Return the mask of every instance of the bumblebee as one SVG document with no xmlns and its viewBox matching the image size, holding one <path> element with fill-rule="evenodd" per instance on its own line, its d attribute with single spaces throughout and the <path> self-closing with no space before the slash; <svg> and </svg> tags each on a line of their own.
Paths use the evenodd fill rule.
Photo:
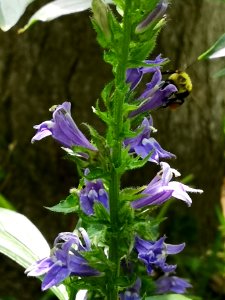
<svg viewBox="0 0 225 300">
<path fill-rule="evenodd" d="M 170 75 L 166 81 L 164 82 L 163 87 L 164 87 L 169 84 L 173 84 L 176 86 L 177 90 L 174 94 L 169 97 L 167 103 L 163 106 L 166 107 L 177 108 L 178 106 L 183 104 L 185 100 L 186 97 L 191 93 L 192 89 L 192 82 L 190 77 L 186 72 L 178 70 L 174 71 L 168 71 L 161 73 L 164 74 L 170 74 Z"/>
</svg>

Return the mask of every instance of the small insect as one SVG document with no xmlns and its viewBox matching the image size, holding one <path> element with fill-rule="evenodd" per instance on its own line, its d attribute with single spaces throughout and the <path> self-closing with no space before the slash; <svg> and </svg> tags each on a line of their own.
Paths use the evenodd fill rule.
<svg viewBox="0 0 225 300">
<path fill-rule="evenodd" d="M 178 70 L 174 71 L 166 71 L 161 73 L 164 74 L 170 74 L 170 76 L 166 80 L 163 85 L 163 87 L 167 86 L 169 84 L 173 84 L 176 86 L 177 90 L 168 100 L 164 107 L 176 108 L 184 103 L 186 97 L 191 93 L 192 89 L 192 82 L 190 77 L 186 72 Z"/>
</svg>

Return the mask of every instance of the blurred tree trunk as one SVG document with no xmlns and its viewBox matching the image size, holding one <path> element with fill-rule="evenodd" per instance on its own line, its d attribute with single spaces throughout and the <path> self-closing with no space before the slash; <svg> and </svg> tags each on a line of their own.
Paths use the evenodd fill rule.
<svg viewBox="0 0 225 300">
<path fill-rule="evenodd" d="M 218 228 L 218 221 L 215 208 L 220 206 L 221 187 L 224 174 L 224 143 L 223 124 L 225 113 L 225 99 L 224 94 L 225 78 L 215 79 L 211 76 L 222 67 L 221 61 L 203 62 L 196 61 L 197 57 L 214 43 L 224 31 L 224 17 L 225 5 L 216 1 L 192 0 L 187 1 L 173 0 L 168 15 L 168 25 L 160 36 L 159 47 L 165 57 L 168 57 L 171 61 L 168 68 L 173 69 L 185 69 L 191 77 L 193 82 L 193 92 L 187 99 L 184 105 L 174 111 L 166 109 L 161 113 L 156 113 L 155 124 L 159 131 L 159 135 L 162 145 L 176 154 L 178 158 L 172 164 L 185 176 L 192 174 L 195 179 L 189 183 L 196 187 L 203 189 L 204 193 L 193 198 L 193 205 L 189 210 L 181 204 L 171 205 L 171 212 L 177 220 L 176 225 L 170 232 L 177 233 L 185 232 L 184 240 L 187 234 L 191 236 L 189 247 L 194 246 L 195 251 L 203 253 L 215 242 L 215 238 Z"/>
<path fill-rule="evenodd" d="M 20 26 L 6 33 L 0 33 L 1 42 L 0 55 L 0 120 L 1 124 L 0 139 L 0 165 L 5 172 L 0 183 L 0 191 L 14 204 L 18 211 L 29 217 L 41 230 L 51 243 L 58 232 L 72 230 L 74 221 L 72 216 L 60 216 L 47 211 L 43 206 L 51 206 L 57 203 L 67 195 L 69 189 L 77 184 L 76 167 L 62 159 L 63 153 L 59 146 L 51 138 L 31 146 L 30 140 L 34 133 L 32 126 L 52 117 L 47 108 L 67 100 L 72 101 L 72 113 L 78 125 L 84 122 L 101 126 L 92 113 L 91 107 L 95 102 L 103 86 L 111 78 L 111 69 L 101 60 L 102 52 L 95 41 L 95 34 L 91 27 L 88 13 L 81 13 L 77 15 L 66 16 L 47 24 L 37 24 L 23 35 L 17 35 L 16 31 Z M 214 65 L 200 62 L 190 68 L 190 74 L 193 78 L 194 89 L 193 96 L 174 113 L 167 109 L 158 111 L 154 126 L 159 129 L 158 138 L 164 148 L 174 152 L 178 158 L 170 163 L 185 175 L 192 174 L 196 177 L 192 183 L 197 187 L 204 189 L 204 195 L 196 197 L 192 208 L 188 209 L 178 202 L 179 212 L 175 214 L 178 221 L 182 215 L 185 226 L 190 214 L 192 229 L 196 231 L 195 244 L 207 246 L 213 241 L 216 225 L 214 207 L 219 203 L 223 169 L 222 119 L 224 112 L 224 95 L 222 87 L 223 80 L 211 80 L 210 76 Z M 187 1 L 174 0 L 170 8 L 168 20 L 168 27 L 164 30 L 159 42 L 159 51 L 171 59 L 171 65 L 176 68 L 192 62 L 198 55 L 209 47 L 224 30 L 222 14 L 224 6 L 212 2 L 191 0 Z M 40 299 L 38 281 L 26 278 L 21 269 L 16 271 L 16 265 L 4 257 L 4 266 L 0 271 L 0 278 L 5 280 L 0 286 L 0 297 L 13 296 L 17 299 Z M 146 178 L 144 183 L 142 174 L 134 179 L 126 177 L 127 184 L 142 184 L 150 181 L 149 166 L 145 169 Z M 26 286 L 26 294 L 21 292 Z M 177 232 L 184 226 L 180 225 Z M 16 279 L 17 272 L 20 277 Z"/>
</svg>

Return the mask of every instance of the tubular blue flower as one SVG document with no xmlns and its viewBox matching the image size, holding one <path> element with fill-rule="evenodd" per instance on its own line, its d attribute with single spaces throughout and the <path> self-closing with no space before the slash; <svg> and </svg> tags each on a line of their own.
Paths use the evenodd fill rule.
<svg viewBox="0 0 225 300">
<path fill-rule="evenodd" d="M 129 288 L 127 288 L 125 292 L 121 293 L 120 292 L 119 299 L 122 300 L 140 300 L 141 298 L 139 294 L 139 293 L 141 286 L 141 282 L 140 278 L 137 278 L 137 279 L 133 286 Z"/>
<path fill-rule="evenodd" d="M 136 33 L 140 33 L 144 31 L 149 28 L 149 27 L 153 22 L 162 18 L 166 11 L 168 6 L 168 1 L 166 0 L 161 0 L 157 5 L 153 11 L 139 24 L 138 25 L 135 30 Z"/>
<path fill-rule="evenodd" d="M 145 91 L 142 93 L 138 100 L 142 101 L 138 108 L 130 113 L 129 117 L 133 117 L 137 115 L 138 114 L 146 112 L 161 107 L 166 107 L 168 103 L 170 96 L 176 92 L 177 90 L 176 86 L 172 84 L 168 84 L 164 85 L 164 81 L 163 83 L 162 78 L 161 72 L 159 68 L 155 68 L 153 76 L 151 82 L 147 83 Z"/>
<path fill-rule="evenodd" d="M 176 269 L 176 265 L 169 265 L 166 263 L 166 259 L 168 255 L 172 255 L 176 254 L 180 252 L 184 249 L 185 245 L 185 243 L 179 244 L 180 245 L 175 245 L 167 244 L 164 242 L 166 237 L 165 236 L 156 241 L 149 241 L 139 238 L 141 237 L 136 236 L 135 241 L 135 246 L 134 246 L 138 254 L 138 258 L 146 265 L 148 274 L 152 274 L 153 270 L 157 268 L 159 268 L 164 272 L 171 272 L 175 270 Z"/>
<path fill-rule="evenodd" d="M 40 140 L 50 135 L 64 146 L 70 148 L 73 146 L 79 146 L 95 151 L 97 150 L 88 140 L 84 135 L 78 128 L 71 116 L 71 102 L 65 102 L 61 105 L 58 105 L 54 110 L 53 115 L 53 119 L 34 126 L 35 129 L 37 129 L 37 132 L 31 140 L 32 144 L 35 141 Z"/>
<path fill-rule="evenodd" d="M 129 117 L 133 117 L 138 114 L 142 113 L 161 107 L 166 107 L 168 103 L 170 96 L 174 94 L 177 90 L 176 86 L 170 83 L 166 83 L 162 80 L 162 76 L 160 68 L 160 64 L 166 60 L 161 58 L 161 55 L 158 55 L 155 60 L 146 60 L 145 63 L 151 65 L 153 64 L 157 66 L 153 66 L 136 68 L 132 68 L 127 70 L 126 79 L 127 83 L 130 83 L 130 88 L 132 92 L 142 80 L 144 74 L 148 73 L 152 73 L 152 77 L 150 82 L 146 84 L 146 88 L 142 94 L 137 98 L 140 103 L 138 108 L 130 113 Z"/>
<path fill-rule="evenodd" d="M 162 58 L 161 59 L 161 55 L 158 55 L 155 60 L 145 60 L 144 62 L 145 64 L 149 64 L 150 66 L 151 67 L 144 66 L 146 67 L 133 68 L 127 69 L 126 76 L 126 82 L 130 84 L 130 89 L 133 90 L 136 88 L 141 81 L 143 77 L 143 75 L 149 73 L 153 73 L 161 67 L 157 66 L 151 66 L 152 65 L 159 65 L 165 61 L 167 60 Z"/>
<path fill-rule="evenodd" d="M 137 136 L 133 138 L 129 138 L 124 141 L 124 145 L 130 147 L 130 153 L 135 153 L 143 158 L 147 157 L 150 153 L 149 161 L 153 162 L 158 164 L 160 159 L 165 158 L 163 159 L 169 158 L 173 158 L 177 157 L 173 154 L 163 149 L 160 145 L 154 138 L 150 137 L 152 129 L 153 129 L 153 121 L 151 116 L 149 119 L 145 118 L 144 119 L 142 123 L 137 129 L 138 130 L 135 131 L 140 132 Z M 141 133 L 140 129 L 142 129 Z"/>
<path fill-rule="evenodd" d="M 162 294 L 170 292 L 174 292 L 180 294 L 181 294 L 185 293 L 187 288 L 191 288 L 192 286 L 191 284 L 184 279 L 180 278 L 176 276 L 162 276 L 155 281 L 156 287 L 156 294 Z"/>
<path fill-rule="evenodd" d="M 77 276 L 81 277 L 88 276 L 95 276 L 100 274 L 98 271 L 89 266 L 88 262 L 82 256 L 82 251 L 89 251 L 91 246 L 89 238 L 86 231 L 81 227 L 78 234 L 67 232 L 60 233 L 55 240 L 53 250 L 51 256 L 40 260 L 35 263 L 28 268 L 25 272 L 29 276 L 33 276 L 38 277 L 45 274 L 42 284 L 42 290 L 48 289 L 60 283 L 65 279 L 70 276 Z"/>
<path fill-rule="evenodd" d="M 94 213 L 94 208 L 93 210 L 94 204 L 95 202 L 99 202 L 107 209 L 109 209 L 109 203 L 108 194 L 104 187 L 103 183 L 101 180 L 97 180 L 93 182 L 89 181 L 86 180 L 86 185 L 80 192 L 80 204 L 82 209 L 85 214 L 89 215 L 93 215 Z"/>
<path fill-rule="evenodd" d="M 195 189 L 188 187 L 188 186 L 176 181 L 170 181 L 174 175 L 175 177 L 180 176 L 180 173 L 176 170 L 170 167 L 168 163 L 162 162 L 160 163 L 161 171 L 157 173 L 157 174 L 142 193 L 143 197 L 130 203 L 134 209 L 144 208 L 143 207 L 151 205 L 160 205 L 168 200 L 172 197 L 179 199 L 185 202 L 189 206 L 191 205 L 192 201 L 190 197 L 187 192 L 202 193 L 203 191 L 199 189 Z"/>
</svg>

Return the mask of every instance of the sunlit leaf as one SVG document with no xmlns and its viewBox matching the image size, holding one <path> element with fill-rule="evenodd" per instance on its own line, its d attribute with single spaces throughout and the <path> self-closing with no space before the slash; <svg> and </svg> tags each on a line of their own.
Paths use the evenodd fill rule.
<svg viewBox="0 0 225 300">
<path fill-rule="evenodd" d="M 225 56 L 225 34 L 223 34 L 215 43 L 212 47 L 211 47 L 205 52 L 201 54 L 198 58 L 199 60 L 206 59 L 212 59 L 216 58 L 223 57 Z"/>
<path fill-rule="evenodd" d="M 22 32 L 29 28 L 31 25 L 37 21 L 41 21 L 43 22 L 50 21 L 64 15 L 70 14 L 86 10 L 91 7 L 91 0 L 55 0 L 42 7 L 33 15 L 31 17 L 28 22 L 23 29 L 19 31 Z M 108 3 L 112 3 L 113 2 L 109 0 L 105 1 Z"/>
<path fill-rule="evenodd" d="M 23 267 L 26 268 L 36 261 L 45 257 L 49 256 L 50 252 L 50 248 L 47 242 L 41 233 L 33 223 L 27 218 L 23 215 L 8 209 L 0 208 L 0 252 L 7 256 Z M 59 285 L 59 286 L 51 288 L 52 292 L 61 300 L 68 300 L 68 295 L 64 285 Z"/>
<path fill-rule="evenodd" d="M 56 205 L 51 207 L 45 207 L 48 209 L 55 212 L 65 213 L 65 214 L 74 212 L 78 210 L 79 206 L 78 207 L 79 199 L 78 195 L 74 194 L 70 194 L 65 200 L 59 201 L 61 202 Z"/>
<path fill-rule="evenodd" d="M 211 59 L 223 57 L 225 56 L 225 47 L 221 49 L 220 49 L 208 57 Z"/>
<path fill-rule="evenodd" d="M 48 243 L 38 229 L 23 215 L 13 211 L 4 208 L 0 208 L 0 251 L 12 259 L 25 268 L 38 259 L 45 258 L 43 257 L 49 256 L 50 250 Z"/>
<path fill-rule="evenodd" d="M 19 19 L 23 14 L 26 8 L 30 3 L 34 1 L 35 0 L 0 0 L 0 28 L 4 31 L 6 31 L 16 24 Z"/>
</svg>

